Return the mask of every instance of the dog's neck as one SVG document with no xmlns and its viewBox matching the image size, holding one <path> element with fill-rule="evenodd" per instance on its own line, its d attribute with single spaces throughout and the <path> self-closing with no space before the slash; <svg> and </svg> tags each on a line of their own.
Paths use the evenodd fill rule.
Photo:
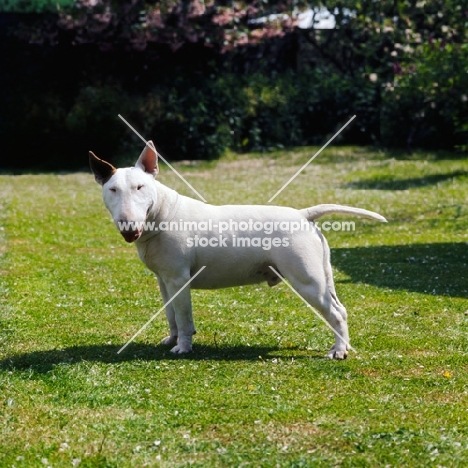
<svg viewBox="0 0 468 468">
<path fill-rule="evenodd" d="M 155 187 L 157 199 L 153 209 L 149 212 L 147 220 L 150 221 L 155 221 L 159 223 L 164 222 L 169 222 L 174 216 L 180 202 L 179 195 L 175 190 L 171 189 L 156 181 L 155 180 L 156 187 Z"/>
<path fill-rule="evenodd" d="M 157 181 L 155 181 L 155 190 L 154 203 L 148 213 L 146 220 L 148 222 L 153 222 L 158 225 L 163 222 L 169 223 L 175 216 L 180 205 L 181 199 L 180 195 L 176 191 L 165 186 Z M 145 242 L 162 231 L 158 230 L 154 230 L 152 231 L 147 231 L 143 233 L 139 240 Z"/>
</svg>

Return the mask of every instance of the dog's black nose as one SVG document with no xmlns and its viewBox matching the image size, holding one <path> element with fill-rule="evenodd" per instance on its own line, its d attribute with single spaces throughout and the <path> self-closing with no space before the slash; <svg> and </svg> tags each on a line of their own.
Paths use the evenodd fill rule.
<svg viewBox="0 0 468 468">
<path fill-rule="evenodd" d="M 126 230 L 128 231 L 121 231 L 121 235 L 123 236 L 126 241 L 126 242 L 130 243 L 136 241 L 141 235 L 141 231 L 130 231 Z"/>
</svg>

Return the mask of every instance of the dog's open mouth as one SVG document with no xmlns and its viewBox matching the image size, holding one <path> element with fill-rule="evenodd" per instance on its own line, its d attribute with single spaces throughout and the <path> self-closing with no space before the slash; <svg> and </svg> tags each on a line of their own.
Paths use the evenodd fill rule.
<svg viewBox="0 0 468 468">
<path fill-rule="evenodd" d="M 126 230 L 124 231 L 120 231 L 121 234 L 124 238 L 126 242 L 131 243 L 135 241 L 141 236 L 142 232 L 141 230 L 134 231 L 130 231 Z"/>
</svg>

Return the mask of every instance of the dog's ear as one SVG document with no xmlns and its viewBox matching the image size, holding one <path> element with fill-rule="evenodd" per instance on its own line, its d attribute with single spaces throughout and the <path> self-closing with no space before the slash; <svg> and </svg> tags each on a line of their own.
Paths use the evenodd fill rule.
<svg viewBox="0 0 468 468">
<path fill-rule="evenodd" d="M 89 161 L 90 167 L 95 177 L 96 182 L 100 184 L 100 185 L 104 185 L 112 176 L 115 173 L 116 169 L 113 165 L 99 158 L 91 151 L 89 151 Z"/>
<path fill-rule="evenodd" d="M 158 162 L 158 157 L 156 149 L 152 141 L 150 139 L 146 145 L 139 157 L 134 167 L 138 167 L 144 171 L 155 176 L 159 173 Z"/>
</svg>

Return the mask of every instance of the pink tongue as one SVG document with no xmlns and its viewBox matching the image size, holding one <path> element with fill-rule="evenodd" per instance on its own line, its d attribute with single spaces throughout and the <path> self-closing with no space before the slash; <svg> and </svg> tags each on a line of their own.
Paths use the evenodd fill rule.
<svg viewBox="0 0 468 468">
<path fill-rule="evenodd" d="M 141 233 L 142 232 L 137 231 L 131 232 L 133 231 L 122 231 L 121 234 L 128 243 L 134 242 L 136 240 L 140 237 Z"/>
</svg>

